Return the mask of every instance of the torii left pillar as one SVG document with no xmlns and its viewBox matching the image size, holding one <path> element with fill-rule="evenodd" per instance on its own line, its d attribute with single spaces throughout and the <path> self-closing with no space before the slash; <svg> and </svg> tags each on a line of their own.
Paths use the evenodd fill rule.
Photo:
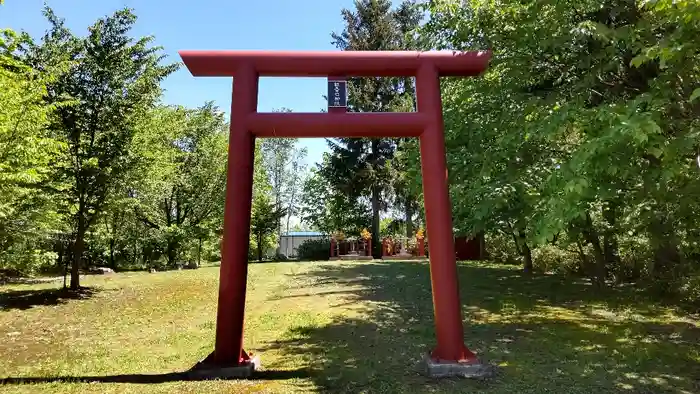
<svg viewBox="0 0 700 394">
<path fill-rule="evenodd" d="M 444 76 L 472 76 L 480 74 L 487 66 L 490 54 L 482 52 L 455 53 L 451 52 L 363 51 L 329 52 L 213 51 L 181 51 L 179 55 L 194 76 L 234 76 L 232 99 L 223 241 L 217 316 L 215 350 L 194 368 L 192 374 L 216 377 L 247 377 L 260 362 L 243 350 L 243 332 L 246 289 L 255 137 L 419 137 L 427 229 L 432 238 L 429 248 L 437 346 L 425 358 L 426 372 L 433 377 L 454 376 L 481 377 L 491 375 L 492 367 L 481 363 L 464 344 L 447 177 L 439 77 Z M 339 77 L 382 76 L 415 77 L 418 111 L 406 113 L 347 113 L 343 110 L 333 110 L 326 113 L 257 113 L 258 79 L 262 76 Z"/>
</svg>

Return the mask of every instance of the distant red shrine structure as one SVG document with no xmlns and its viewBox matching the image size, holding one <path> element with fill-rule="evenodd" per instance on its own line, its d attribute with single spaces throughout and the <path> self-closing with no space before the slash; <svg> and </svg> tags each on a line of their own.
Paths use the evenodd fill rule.
<svg viewBox="0 0 700 394">
<path fill-rule="evenodd" d="M 466 77 L 479 75 L 486 69 L 490 58 L 489 52 L 462 52 L 354 51 L 332 52 L 246 51 L 180 51 L 180 56 L 193 76 L 232 76 L 233 80 L 224 226 L 215 349 L 201 364 L 213 368 L 244 368 L 251 365 L 251 359 L 243 348 L 243 333 L 247 272 L 255 137 L 419 137 L 427 232 L 430 236 L 429 251 L 437 344 L 427 361 L 440 364 L 478 364 L 475 355 L 464 345 L 461 306 L 459 297 L 450 201 L 448 191 L 440 84 L 440 76 Z M 329 113 L 257 113 L 258 83 L 260 77 L 327 77 L 329 82 Z M 346 77 L 388 77 L 416 77 L 417 112 L 401 113 L 346 113 Z"/>
</svg>

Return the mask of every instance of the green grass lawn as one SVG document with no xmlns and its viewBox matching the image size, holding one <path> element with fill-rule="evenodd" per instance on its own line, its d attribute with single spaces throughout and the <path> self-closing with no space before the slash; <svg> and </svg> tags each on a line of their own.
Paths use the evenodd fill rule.
<svg viewBox="0 0 700 394">
<path fill-rule="evenodd" d="M 176 372 L 185 370 L 212 351 L 218 277 L 218 268 L 156 273 L 133 273 L 88 277 L 83 283 L 91 289 L 80 296 L 66 298 L 55 289 L 58 284 L 0 286 L 0 382 L 0 392 L 186 393 L 285 392 L 405 393 L 424 392 L 465 393 L 700 393 L 700 326 L 697 319 L 673 309 L 648 302 L 631 288 L 594 292 L 586 283 L 549 276 L 525 277 L 512 267 L 472 263 L 460 264 L 460 281 L 465 324 L 465 342 L 484 359 L 501 366 L 497 377 L 489 381 L 451 380 L 433 381 L 418 375 L 417 360 L 434 344 L 433 321 L 428 266 L 424 263 L 323 262 L 251 264 L 249 276 L 245 340 L 246 349 L 262 355 L 263 369 L 255 379 L 239 381 L 182 381 Z M 78 383 L 61 377 L 80 377 Z"/>
</svg>

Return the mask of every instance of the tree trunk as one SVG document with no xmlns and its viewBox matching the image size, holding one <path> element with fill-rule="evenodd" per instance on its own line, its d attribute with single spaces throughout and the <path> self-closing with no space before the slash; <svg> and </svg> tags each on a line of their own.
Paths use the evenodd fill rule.
<svg viewBox="0 0 700 394">
<path fill-rule="evenodd" d="M 651 218 L 648 229 L 650 242 L 653 253 L 653 264 L 651 268 L 651 275 L 654 280 L 654 284 L 658 291 L 664 295 L 673 290 L 673 281 L 679 267 L 681 267 L 682 257 L 679 248 L 679 241 L 673 223 L 669 218 L 672 216 L 663 203 L 663 197 L 665 193 L 662 185 L 665 183 L 658 177 L 645 185 L 646 192 L 653 197 L 661 197 L 652 209 L 655 216 Z M 648 157 L 650 166 L 654 170 L 661 170 L 661 160 L 652 156 Z"/>
<path fill-rule="evenodd" d="M 110 261 L 110 267 L 114 270 L 116 270 L 116 262 L 114 256 L 115 239 L 111 238 L 109 243 Z"/>
<path fill-rule="evenodd" d="M 375 180 L 371 187 L 372 226 L 372 256 L 375 258 L 381 258 L 380 231 L 380 190 L 376 180 Z M 371 153 L 373 158 L 372 166 L 375 172 L 378 170 L 379 163 L 377 162 L 379 155 L 379 139 L 371 139 Z"/>
<path fill-rule="evenodd" d="M 658 281 L 667 283 L 674 277 L 674 270 L 678 267 L 681 262 L 681 256 L 678 247 L 678 242 L 673 229 L 665 219 L 658 213 L 657 217 L 653 219 L 650 228 L 650 237 L 651 243 L 654 253 L 654 260 L 651 272 L 653 277 Z M 670 289 L 664 288 L 664 292 Z"/>
<path fill-rule="evenodd" d="M 604 251 L 600 244 L 600 236 L 594 227 L 589 213 L 587 211 L 585 226 L 583 233 L 586 241 L 592 245 L 595 262 L 594 271 L 594 284 L 599 288 L 605 287 L 605 281 L 607 274 L 606 259 Z"/>
<path fill-rule="evenodd" d="M 138 242 L 135 238 L 133 246 L 133 264 L 138 264 L 139 258 L 139 251 Z"/>
<path fill-rule="evenodd" d="M 63 287 L 65 290 L 68 286 L 67 285 L 67 280 L 69 269 L 70 264 L 71 266 L 72 260 L 72 246 L 69 242 L 66 248 L 65 255 L 62 259 L 61 263 L 63 266 L 64 275 L 63 282 Z"/>
<path fill-rule="evenodd" d="M 275 254 L 277 255 L 281 254 L 280 242 L 282 234 L 282 218 L 278 218 L 277 221 L 278 228 L 277 235 L 277 246 L 275 250 Z M 276 199 L 275 206 L 276 211 L 279 212 L 282 210 L 281 193 L 281 189 L 279 189 L 276 195 Z M 280 177 L 280 183 L 281 181 L 281 175 Z"/>
<path fill-rule="evenodd" d="M 413 214 L 414 213 L 413 208 L 413 203 L 410 198 L 410 196 L 406 196 L 406 235 L 409 239 L 410 238 L 414 237 Z"/>
<path fill-rule="evenodd" d="M 258 260 L 260 262 L 264 261 L 263 260 L 263 248 L 262 246 L 263 242 L 263 238 L 262 236 L 258 236 L 257 248 Z"/>
<path fill-rule="evenodd" d="M 80 282 L 79 271 L 84 251 L 84 239 L 86 231 L 86 227 L 85 218 L 83 212 L 84 208 L 79 206 L 78 217 L 78 226 L 76 234 L 76 237 L 73 248 L 73 257 L 71 269 L 70 290 L 78 290 L 80 287 Z"/>
<path fill-rule="evenodd" d="M 607 223 L 607 227 L 603 235 L 603 251 L 606 263 L 608 266 L 615 265 L 619 263 L 618 245 L 615 233 L 616 217 L 617 210 L 615 205 L 611 203 L 608 206 L 603 208 L 603 217 Z"/>
<path fill-rule="evenodd" d="M 598 242 L 591 242 L 593 248 L 593 252 L 595 260 L 595 284 L 599 289 L 605 286 L 606 269 L 605 262 L 605 256 L 601 247 Z"/>
<path fill-rule="evenodd" d="M 172 267 L 176 267 L 175 266 L 177 255 L 178 243 L 174 238 L 173 240 L 172 238 L 168 240 L 167 245 L 167 251 L 166 251 L 168 262 L 168 266 L 172 268 Z"/>
<path fill-rule="evenodd" d="M 64 244 L 61 240 L 59 243 L 58 241 L 58 250 L 56 262 L 56 266 L 60 269 L 62 265 L 63 260 L 64 256 L 64 248 L 65 250 Z"/>
<path fill-rule="evenodd" d="M 199 237 L 198 251 L 197 258 L 197 267 L 199 268 L 201 264 L 201 257 L 202 241 L 202 237 Z"/>
<path fill-rule="evenodd" d="M 291 215 L 289 214 L 287 215 L 286 224 L 286 231 L 287 235 L 289 234 L 289 230 L 290 222 Z M 289 247 L 290 242 L 286 242 L 286 245 L 284 253 L 285 256 L 289 256 Z M 281 243 L 281 236 L 278 241 L 278 244 Z M 287 211 L 291 213 L 291 209 Z"/>
<path fill-rule="evenodd" d="M 379 198 L 379 191 L 378 187 L 374 186 L 372 188 L 371 204 L 372 206 L 372 254 L 375 258 L 379 258 L 382 256 L 378 256 L 376 252 L 378 246 L 380 246 L 379 236 L 380 228 L 380 220 L 379 213 L 380 209 Z"/>
<path fill-rule="evenodd" d="M 477 232 L 476 238 L 479 244 L 479 259 L 482 260 L 488 260 L 488 257 L 486 251 L 485 237 L 485 233 L 483 231 L 478 233 Z"/>
<path fill-rule="evenodd" d="M 526 274 L 530 274 L 534 272 L 534 267 L 531 250 L 528 244 L 527 245 L 525 234 L 522 232 L 518 232 L 518 236 L 519 240 L 521 256 L 523 257 L 523 270 Z"/>
<path fill-rule="evenodd" d="M 576 241 L 577 249 L 580 259 L 579 270 L 579 274 L 586 276 L 589 270 L 590 264 L 581 244 L 582 243 L 578 240 Z"/>
<path fill-rule="evenodd" d="M 534 265 L 532 259 L 532 255 L 531 250 L 529 246 L 526 241 L 526 237 L 524 231 L 516 230 L 508 223 L 509 228 L 511 236 L 515 245 L 518 255 L 523 258 L 523 271 L 528 274 L 532 273 L 534 270 Z"/>
</svg>

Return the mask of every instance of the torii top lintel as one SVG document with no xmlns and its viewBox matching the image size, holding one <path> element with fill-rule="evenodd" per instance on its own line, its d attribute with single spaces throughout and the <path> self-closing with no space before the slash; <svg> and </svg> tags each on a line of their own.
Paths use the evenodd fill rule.
<svg viewBox="0 0 700 394">
<path fill-rule="evenodd" d="M 430 65 L 435 68 L 440 76 L 457 76 L 466 77 L 480 75 L 487 67 L 492 53 L 477 51 L 467 52 L 445 51 L 293 51 L 184 50 L 178 53 L 193 76 L 235 76 L 242 65 L 252 65 L 259 76 L 298 77 L 324 77 L 328 76 L 367 77 L 375 76 L 379 77 L 400 76 L 409 77 L 416 76 L 418 70 L 421 66 Z"/>
</svg>

